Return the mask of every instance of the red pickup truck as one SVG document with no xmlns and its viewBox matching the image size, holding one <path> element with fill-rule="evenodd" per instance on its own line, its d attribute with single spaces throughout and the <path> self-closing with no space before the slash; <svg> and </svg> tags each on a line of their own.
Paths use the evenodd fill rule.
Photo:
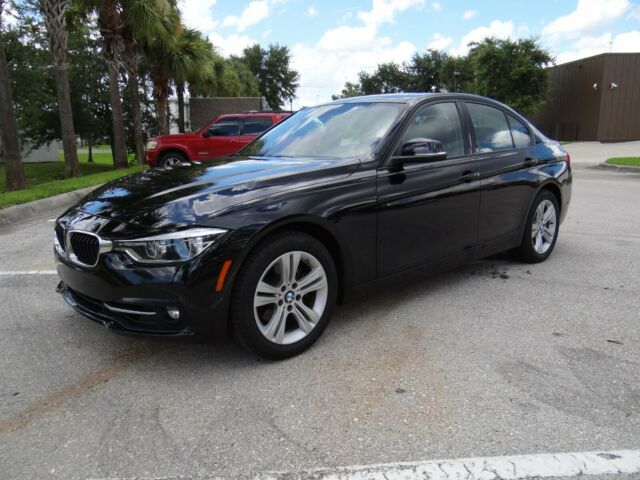
<svg viewBox="0 0 640 480">
<path fill-rule="evenodd" d="M 263 112 L 261 113 L 227 114 L 218 116 L 195 133 L 174 134 L 155 137 L 148 140 L 145 151 L 145 163 L 152 167 L 161 167 L 174 165 L 182 162 L 198 160 L 206 160 L 233 154 L 252 141 L 270 127 L 291 115 L 290 113 L 279 113 Z"/>
</svg>

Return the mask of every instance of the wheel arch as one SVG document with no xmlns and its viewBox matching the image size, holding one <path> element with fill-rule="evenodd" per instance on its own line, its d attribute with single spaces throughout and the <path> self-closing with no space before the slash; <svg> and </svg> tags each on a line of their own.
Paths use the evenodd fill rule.
<svg viewBox="0 0 640 480">
<path fill-rule="evenodd" d="M 341 247 L 338 237 L 326 220 L 312 215 L 300 215 L 286 218 L 273 223 L 260 230 L 249 243 L 243 256 L 238 266 L 238 271 L 242 268 L 245 260 L 249 254 L 257 245 L 268 237 L 275 234 L 288 231 L 294 231 L 304 233 L 313 237 L 319 241 L 326 247 L 334 261 L 338 276 L 338 301 L 341 302 L 344 297 L 346 268 L 344 251 Z"/>
<path fill-rule="evenodd" d="M 553 182 L 554 181 L 550 181 L 543 184 L 538 190 L 536 196 L 541 192 L 546 190 L 551 192 L 556 198 L 558 205 L 559 210 L 558 215 L 559 217 L 562 211 L 562 195 L 560 187 Z"/>
<path fill-rule="evenodd" d="M 158 152 L 157 156 L 158 162 L 160 161 L 162 157 L 166 155 L 168 153 L 178 153 L 182 155 L 188 160 L 191 160 L 187 151 L 181 147 L 175 146 L 171 146 L 162 149 Z"/>
</svg>

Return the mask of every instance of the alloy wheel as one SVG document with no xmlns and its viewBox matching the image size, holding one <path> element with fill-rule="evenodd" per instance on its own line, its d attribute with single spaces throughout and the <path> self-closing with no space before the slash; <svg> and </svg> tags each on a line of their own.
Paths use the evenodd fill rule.
<svg viewBox="0 0 640 480">
<path fill-rule="evenodd" d="M 322 265 L 316 257 L 305 251 L 290 251 L 276 258 L 264 271 L 256 287 L 253 307 L 255 320 L 260 331 L 265 338 L 274 343 L 284 345 L 295 343 L 306 337 L 315 327 L 322 317 L 327 303 L 328 293 L 328 282 L 326 273 Z"/>
<path fill-rule="evenodd" d="M 181 163 L 181 159 L 175 156 L 169 156 L 165 158 L 163 162 L 163 166 L 167 167 L 179 165 Z"/>
<path fill-rule="evenodd" d="M 556 229 L 557 215 L 555 205 L 549 200 L 545 198 L 537 207 L 534 216 L 531 232 L 533 247 L 538 254 L 543 255 L 551 248 L 556 234 Z"/>
</svg>

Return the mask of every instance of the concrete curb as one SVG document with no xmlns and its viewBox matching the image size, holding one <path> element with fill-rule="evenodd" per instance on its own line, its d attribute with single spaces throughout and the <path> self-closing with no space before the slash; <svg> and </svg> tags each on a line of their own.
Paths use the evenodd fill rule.
<svg viewBox="0 0 640 480">
<path fill-rule="evenodd" d="M 606 162 L 603 162 L 599 164 L 598 163 L 597 168 L 602 169 L 612 170 L 624 173 L 635 173 L 640 174 L 640 167 L 630 166 L 623 166 L 607 164 Z"/>
<path fill-rule="evenodd" d="M 32 218 L 35 218 L 45 213 L 52 212 L 57 210 L 61 211 L 66 209 L 92 191 L 101 185 L 96 185 L 88 187 L 26 203 L 8 207 L 0 210 L 0 227 L 8 226 L 19 222 L 21 223 Z"/>
</svg>

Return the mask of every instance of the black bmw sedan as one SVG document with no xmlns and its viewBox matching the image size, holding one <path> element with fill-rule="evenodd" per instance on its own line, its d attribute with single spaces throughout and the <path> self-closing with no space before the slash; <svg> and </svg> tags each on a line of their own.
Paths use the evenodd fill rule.
<svg viewBox="0 0 640 480">
<path fill-rule="evenodd" d="M 541 262 L 551 255 L 570 202 L 572 180 L 569 156 L 558 143 L 547 138 L 518 113 L 494 100 L 466 94 L 394 94 L 345 99 L 300 111 L 264 134 L 234 156 L 216 159 L 201 165 L 189 163 L 130 175 L 95 190 L 55 221 L 54 248 L 60 280 L 58 290 L 70 305 L 84 315 L 112 329 L 133 333 L 173 336 L 230 331 L 242 345 L 268 358 L 284 358 L 300 353 L 316 341 L 327 326 L 337 301 L 350 289 L 414 272 L 434 272 L 511 249 L 522 261 Z"/>
</svg>

